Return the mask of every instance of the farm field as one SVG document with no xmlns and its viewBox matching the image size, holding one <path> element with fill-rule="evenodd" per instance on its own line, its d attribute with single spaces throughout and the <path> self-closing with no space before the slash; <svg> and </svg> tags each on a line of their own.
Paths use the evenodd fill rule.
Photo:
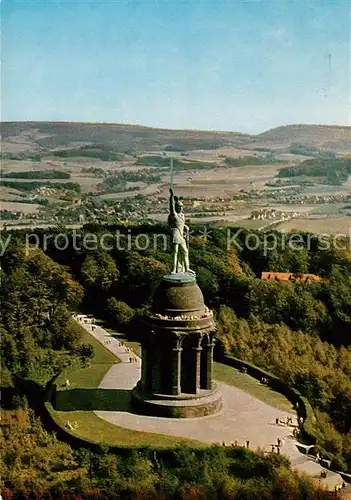
<svg viewBox="0 0 351 500">
<path fill-rule="evenodd" d="M 23 196 L 21 192 L 21 191 L 15 189 L 2 186 L 0 186 L 0 200 L 9 201 L 14 200 L 18 200 L 20 201 Z"/>
<path fill-rule="evenodd" d="M 15 211 L 20 211 L 24 213 L 25 214 L 29 214 L 36 213 L 40 207 L 40 205 L 33 203 L 24 203 L 13 201 L 15 202 L 4 201 L 0 201 L 0 209 L 2 210 Z"/>
<path fill-rule="evenodd" d="M 269 219 L 254 221 L 249 218 L 254 210 L 271 209 L 285 213 L 296 212 L 301 215 L 324 214 L 330 217 L 338 217 L 338 226 L 342 226 L 340 210 L 351 194 L 351 177 L 345 184 L 335 186 L 319 183 L 309 186 L 301 185 L 297 182 L 295 186 L 273 186 L 281 168 L 298 165 L 310 157 L 305 154 L 296 154 L 291 149 L 290 132 L 295 139 L 303 131 L 314 137 L 314 145 L 319 133 L 326 142 L 328 137 L 339 137 L 342 145 L 350 129 L 303 127 L 279 128 L 256 137 L 238 133 L 191 131 L 172 131 L 120 125 L 61 124 L 51 129 L 52 124 L 38 123 L 5 124 L 2 172 L 12 176 L 2 179 L 12 184 L 0 189 L 1 209 L 20 213 L 21 227 L 27 218 L 30 227 L 49 224 L 53 221 L 69 226 L 97 220 L 111 222 L 116 213 L 119 220 L 150 219 L 164 221 L 167 212 L 170 181 L 169 164 L 174 157 L 173 182 L 177 196 L 198 201 L 197 210 L 185 209 L 187 219 L 193 224 L 210 223 L 260 229 L 275 221 Z M 317 223 L 294 218 L 292 222 L 281 223 L 278 227 L 284 229 L 290 225 L 315 228 Z M 38 185 L 45 182 L 60 183 L 54 191 L 38 189 Z M 37 179 L 18 178 L 19 173 L 38 171 Z M 45 201 L 46 205 L 20 203 L 37 196 Z M 143 177 L 125 176 L 120 172 L 133 173 L 142 172 Z M 58 172 L 70 175 L 67 179 L 56 179 Z M 333 220 L 324 227 L 335 229 Z M 144 174 L 148 169 L 153 171 L 150 176 Z M 227 158 L 237 162 L 232 166 Z M 159 213 L 152 213 L 160 205 Z M 25 187 L 35 179 L 33 186 Z M 263 162 L 255 166 L 256 161 Z"/>
<path fill-rule="evenodd" d="M 296 219 L 280 223 L 276 228 L 276 229 L 288 232 L 293 230 L 310 232 L 317 234 L 330 234 L 335 235 L 339 234 L 346 235 L 351 235 L 351 217 L 346 216 L 344 217 L 330 217 L 311 219 Z"/>
</svg>

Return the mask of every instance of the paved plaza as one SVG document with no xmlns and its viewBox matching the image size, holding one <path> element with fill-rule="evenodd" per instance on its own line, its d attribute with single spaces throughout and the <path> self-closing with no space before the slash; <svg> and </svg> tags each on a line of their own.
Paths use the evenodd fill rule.
<svg viewBox="0 0 351 500">
<path fill-rule="evenodd" d="M 293 416 L 293 422 L 290 426 L 283 424 L 291 414 L 273 407 L 234 387 L 222 383 L 218 383 L 224 402 L 223 408 L 219 413 L 205 417 L 180 419 L 155 417 L 135 414 L 129 406 L 121 411 L 95 411 L 96 415 L 110 423 L 131 430 L 151 432 L 192 439 L 208 443 L 248 445 L 250 449 L 257 450 L 272 451 L 272 445 L 277 445 L 278 438 L 281 442 L 281 453 L 289 457 L 294 468 L 317 477 L 324 469 L 311 458 L 301 453 L 297 447 L 298 443 L 293 436 L 293 430 L 297 423 L 297 417 Z M 78 320 L 94 337 L 119 358 L 121 362 L 111 367 L 101 382 L 99 387 L 105 389 L 118 389 L 131 391 L 141 376 L 141 359 L 123 344 L 123 334 L 117 338 L 113 337 L 102 328 L 84 321 L 85 316 L 79 316 Z M 327 479 L 321 482 L 332 488 L 334 484 L 339 484 L 343 481 L 338 474 L 327 471 Z M 277 417 L 282 423 L 276 424 Z"/>
<path fill-rule="evenodd" d="M 94 412 L 100 417 L 111 423 L 130 429 L 135 430 L 159 433 L 188 438 L 210 443 L 224 442 L 228 444 L 236 442 L 243 445 L 249 440 L 249 447 L 255 449 L 260 447 L 271 451 L 271 444 L 276 445 L 278 438 L 285 439 L 284 447 L 288 448 L 293 447 L 292 432 L 292 427 L 276 424 L 274 419 L 278 418 L 285 421 L 291 414 L 276 409 L 256 399 L 250 395 L 232 386 L 224 384 L 218 384 L 224 400 L 224 407 L 219 413 L 207 417 L 180 419 L 155 417 L 140 415 L 127 411 L 112 412 L 108 411 L 100 411 Z M 111 368 L 99 386 L 105 389 L 132 389 L 140 378 L 140 366 L 136 367 L 125 364 L 117 364 Z M 287 444 L 288 439 L 291 443 Z"/>
<path fill-rule="evenodd" d="M 292 435 L 293 428 L 297 425 L 296 417 L 293 417 L 293 426 L 276 425 L 276 417 L 284 423 L 291 414 L 268 405 L 245 392 L 227 384 L 219 383 L 218 386 L 223 395 L 224 403 L 223 409 L 217 414 L 205 417 L 197 418 L 178 419 L 155 417 L 135 414 L 130 407 L 124 411 L 95 411 L 98 416 L 111 423 L 133 430 L 152 432 L 188 438 L 210 443 L 237 443 L 245 446 L 248 440 L 251 449 L 261 448 L 271 452 L 272 445 L 276 445 L 278 438 L 282 440 L 282 452 L 293 458 L 301 456 L 295 445 L 296 441 Z M 122 361 L 111 367 L 100 384 L 99 388 L 108 389 L 132 390 L 141 376 L 141 360 L 135 353 L 128 351 L 123 342 L 123 335 L 116 339 L 99 326 L 90 324 L 89 320 L 82 316 L 79 321 L 92 335 Z"/>
</svg>

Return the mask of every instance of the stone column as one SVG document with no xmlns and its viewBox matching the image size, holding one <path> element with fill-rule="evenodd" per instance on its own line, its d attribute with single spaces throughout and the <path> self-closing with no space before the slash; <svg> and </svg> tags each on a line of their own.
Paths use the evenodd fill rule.
<svg viewBox="0 0 351 500">
<path fill-rule="evenodd" d="M 199 338 L 195 347 L 192 347 L 193 357 L 192 355 L 193 361 L 193 370 L 191 384 L 191 392 L 195 394 L 199 393 L 200 391 L 200 386 L 201 364 L 201 354 L 202 348 L 200 345 L 201 339 Z"/>
<path fill-rule="evenodd" d="M 172 350 L 172 395 L 179 395 L 181 392 L 181 355 L 182 349 L 180 345 L 180 340 L 177 338 L 175 342 L 175 345 Z"/>
<path fill-rule="evenodd" d="M 141 377 L 141 382 L 143 389 L 147 389 L 148 383 L 148 352 L 147 346 L 143 344 L 141 347 L 142 370 Z"/>
<path fill-rule="evenodd" d="M 213 360 L 213 353 L 214 343 L 213 341 L 205 345 L 206 349 L 206 355 L 205 364 L 206 362 L 205 370 L 204 385 L 204 389 L 208 390 L 212 390 L 212 382 Z"/>
<path fill-rule="evenodd" d="M 150 391 L 152 391 L 153 368 L 153 362 L 154 362 L 153 358 L 152 349 L 150 345 L 150 344 L 146 347 L 147 353 L 147 360 L 146 371 L 145 390 Z"/>
<path fill-rule="evenodd" d="M 150 353 L 150 357 L 152 358 L 151 379 L 152 392 L 154 393 L 158 393 L 161 389 L 161 360 L 162 354 L 161 347 L 159 346 L 153 345 L 152 348 L 152 353 Z"/>
</svg>

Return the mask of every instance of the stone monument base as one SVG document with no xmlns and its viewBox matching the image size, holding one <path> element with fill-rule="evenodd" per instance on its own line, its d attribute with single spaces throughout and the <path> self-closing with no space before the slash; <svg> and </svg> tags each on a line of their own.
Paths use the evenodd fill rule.
<svg viewBox="0 0 351 500">
<path fill-rule="evenodd" d="M 215 386 L 213 390 L 202 390 L 197 394 L 181 394 L 177 395 L 153 394 L 147 393 L 138 385 L 133 389 L 132 396 L 132 404 L 136 412 L 148 415 L 169 418 L 195 418 L 215 414 L 222 408 L 222 396 Z"/>
</svg>

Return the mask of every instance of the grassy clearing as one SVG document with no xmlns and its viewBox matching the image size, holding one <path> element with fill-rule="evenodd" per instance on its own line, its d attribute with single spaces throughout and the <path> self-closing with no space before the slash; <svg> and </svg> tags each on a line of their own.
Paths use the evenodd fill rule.
<svg viewBox="0 0 351 500">
<path fill-rule="evenodd" d="M 95 349 L 95 356 L 87 368 L 70 367 L 61 374 L 58 380 L 62 384 L 68 378 L 70 382 L 70 390 L 62 389 L 57 392 L 57 406 L 61 411 L 54 410 L 50 404 L 48 408 L 55 421 L 68 432 L 79 437 L 93 442 L 110 446 L 127 447 L 140 447 L 151 446 L 155 448 L 166 448 L 178 446 L 188 446 L 199 447 L 205 445 L 197 441 L 160 434 L 130 430 L 108 423 L 97 416 L 92 410 L 119 411 L 128 411 L 130 407 L 130 391 L 116 390 L 105 390 L 97 388 L 105 374 L 118 359 L 82 327 L 82 341 L 92 344 Z M 135 342 L 124 342 L 136 352 L 140 352 L 140 345 Z M 71 431 L 67 424 L 69 422 L 76 427 Z M 116 333 L 110 329 L 111 334 Z"/>
<path fill-rule="evenodd" d="M 230 366 L 219 363 L 214 363 L 214 379 L 216 380 L 233 386 L 248 393 L 257 399 L 269 405 L 281 410 L 289 412 L 293 414 L 295 413 L 292 403 L 283 395 L 262 384 L 254 378 L 247 374 L 245 374 Z"/>
<path fill-rule="evenodd" d="M 98 364 L 114 364 L 120 360 L 110 351 L 102 344 L 93 337 L 85 328 L 81 327 L 82 331 L 82 335 L 81 340 L 84 343 L 88 343 L 93 346 L 95 351 L 95 355 L 91 363 Z"/>
<path fill-rule="evenodd" d="M 49 411 L 56 422 L 68 432 L 78 437 L 97 443 L 109 446 L 124 447 L 141 447 L 150 446 L 154 448 L 166 448 L 178 446 L 189 446 L 198 447 L 207 446 L 199 441 L 153 433 L 131 430 L 111 424 L 98 417 L 93 410 L 114 411 L 130 411 L 130 391 L 98 389 L 99 384 L 106 373 L 113 364 L 119 360 L 82 327 L 82 342 L 90 342 L 95 347 L 95 356 L 88 368 L 69 367 L 60 377 L 61 382 L 68 378 L 72 387 L 68 390 L 62 389 L 57 392 L 57 411 L 48 405 Z M 284 396 L 261 384 L 252 377 L 226 365 L 214 363 L 214 379 L 232 385 L 250 394 L 254 397 L 274 407 L 293 413 L 292 405 Z M 135 342 L 124 341 L 126 345 L 130 347 L 139 355 L 141 346 Z M 74 430 L 70 429 L 69 423 L 74 426 Z M 111 334 L 116 333 L 110 329 Z"/>
<path fill-rule="evenodd" d="M 70 367 L 63 371 L 57 379 L 58 390 L 65 385 L 65 381 L 68 379 L 70 383 L 70 388 L 94 388 L 99 386 L 101 382 L 105 375 L 113 364 L 95 364 L 92 362 L 89 366 L 85 368 L 77 367 L 76 368 Z"/>
<path fill-rule="evenodd" d="M 174 437 L 161 434 L 151 433 L 131 430 L 111 424 L 103 420 L 90 411 L 82 411 L 60 412 L 53 410 L 49 404 L 49 409 L 52 416 L 57 423 L 68 432 L 81 438 L 97 443 L 109 446 L 128 447 L 140 447 L 151 446 L 154 448 L 166 448 L 180 446 L 205 447 L 206 445 L 200 442 L 179 437 Z M 69 431 L 67 425 L 67 421 L 76 426 L 75 431 Z"/>
<path fill-rule="evenodd" d="M 106 411 L 132 411 L 131 398 L 131 391 L 122 389 L 81 388 L 75 388 L 77 389 L 63 390 L 57 392 L 55 400 L 55 410 L 68 412 L 71 411 L 93 411 L 97 410 Z"/>
<path fill-rule="evenodd" d="M 98 387 L 101 381 L 110 368 L 110 367 L 119 362 L 118 358 L 99 342 L 88 332 L 81 326 L 81 342 L 90 344 L 94 347 L 95 355 L 93 359 L 89 361 L 89 366 L 85 368 L 75 365 L 73 365 L 67 368 L 61 373 L 57 379 L 57 384 L 59 389 L 64 385 L 66 380 L 69 379 L 71 388 L 91 388 Z"/>
</svg>

